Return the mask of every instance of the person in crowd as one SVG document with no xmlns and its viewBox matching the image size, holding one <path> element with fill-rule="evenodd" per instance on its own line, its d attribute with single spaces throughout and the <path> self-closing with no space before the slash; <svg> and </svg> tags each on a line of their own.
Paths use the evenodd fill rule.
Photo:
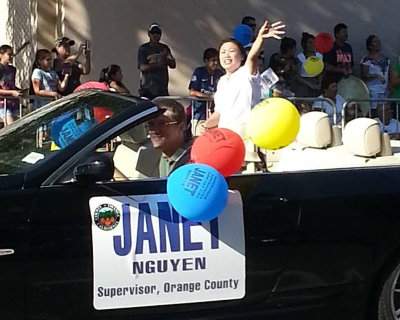
<svg viewBox="0 0 400 320">
<path fill-rule="evenodd" d="M 241 24 L 243 24 L 249 26 L 252 30 L 252 35 L 253 33 L 252 39 L 252 43 L 255 39 L 257 34 L 256 31 L 257 27 L 256 18 L 252 16 L 246 16 L 242 18 Z"/>
<path fill-rule="evenodd" d="M 164 177 L 169 175 L 173 171 L 179 167 L 189 162 L 192 140 L 187 138 L 186 132 L 187 128 L 185 111 L 183 106 L 175 100 L 159 98 L 153 101 L 161 108 L 166 110 L 156 118 L 148 121 L 146 125 L 151 142 L 154 148 L 160 150 L 162 153 L 159 164 L 159 176 Z"/>
<path fill-rule="evenodd" d="M 276 86 L 281 88 L 280 91 L 289 91 L 293 93 L 297 92 L 299 73 L 298 67 L 300 63 L 296 57 L 296 42 L 293 38 L 285 37 L 281 40 L 280 47 L 280 52 L 272 54 L 270 61 L 269 66 L 275 73 L 279 78 L 279 82 Z M 287 95 L 293 95 L 292 93 Z"/>
<path fill-rule="evenodd" d="M 390 80 L 390 96 L 391 98 L 400 99 L 400 58 L 399 61 L 397 64 L 392 64 L 391 72 L 389 82 Z"/>
<path fill-rule="evenodd" d="M 206 65 L 196 68 L 194 71 L 189 86 L 190 97 L 191 96 L 199 98 L 212 99 L 217 87 L 217 84 L 220 78 L 223 74 L 223 72 L 219 67 L 218 54 L 218 50 L 214 48 L 207 48 L 203 54 L 203 60 Z M 192 131 L 194 135 L 199 135 L 199 132 L 198 128 L 207 120 L 207 105 L 211 106 L 211 102 L 203 101 L 192 101 Z"/>
<path fill-rule="evenodd" d="M 12 65 L 13 55 L 13 50 L 11 46 L 7 45 L 2 45 L 0 48 L 0 96 L 10 97 L 12 99 L 6 99 L 6 105 L 4 105 L 4 98 L 0 99 L 0 118 L 5 125 L 11 124 L 17 118 L 19 109 L 19 100 L 14 98 L 18 98 L 21 94 L 21 90 L 17 88 L 15 82 L 16 72 L 16 68 Z"/>
<path fill-rule="evenodd" d="M 60 80 L 63 81 L 67 73 L 69 76 L 68 84 L 64 91 L 58 93 L 63 95 L 67 95 L 73 92 L 75 88 L 79 86 L 81 83 L 80 79 L 82 75 L 86 75 L 90 73 L 91 67 L 91 56 L 89 48 L 87 46 L 87 42 L 81 44 L 76 54 L 71 54 L 71 47 L 75 45 L 75 41 L 70 39 L 66 37 L 61 37 L 56 40 L 56 45 L 53 50 L 56 54 L 54 61 L 53 67 L 57 74 Z M 84 57 L 84 64 L 79 61 L 79 57 Z"/>
<path fill-rule="evenodd" d="M 316 51 L 314 42 L 315 38 L 314 35 L 304 32 L 301 39 L 301 44 L 303 51 L 298 54 L 297 58 L 300 64 L 300 73 L 299 84 L 297 89 L 296 96 L 303 97 L 315 97 L 320 95 L 321 87 L 321 75 L 316 76 L 312 76 L 308 74 L 304 69 L 304 64 L 307 58 L 314 56 L 322 60 L 323 58 L 322 54 Z"/>
<path fill-rule="evenodd" d="M 148 35 L 150 41 L 140 46 L 138 50 L 138 68 L 141 72 L 141 76 L 139 92 L 140 96 L 146 97 L 150 99 L 160 96 L 165 96 L 169 95 L 168 90 L 169 77 L 168 68 L 176 69 L 176 62 L 168 45 L 160 42 L 162 31 L 160 25 L 155 22 L 148 27 Z"/>
<path fill-rule="evenodd" d="M 338 23 L 334 28 L 334 32 L 335 40 L 334 44 L 332 48 L 328 53 L 324 54 L 325 69 L 327 73 L 330 73 L 335 79 L 337 83 L 344 77 L 351 75 L 353 72 L 354 59 L 353 52 L 351 45 L 347 42 L 348 38 L 348 27 L 343 23 Z"/>
<path fill-rule="evenodd" d="M 61 96 L 59 92 L 63 92 L 66 90 L 70 74 L 66 73 L 62 81 L 59 78 L 57 74 L 53 68 L 52 70 L 52 59 L 51 52 L 46 49 L 39 49 L 36 54 L 34 66 L 31 79 L 33 92 L 36 96 L 40 97 L 49 98 L 58 98 Z M 48 102 L 48 99 L 36 99 L 34 103 L 34 107 L 35 109 L 42 106 Z"/>
<path fill-rule="evenodd" d="M 124 94 L 129 94 L 130 92 L 122 82 L 123 76 L 121 68 L 119 65 L 112 64 L 102 69 L 100 74 L 99 81 L 99 82 L 103 82 L 107 84 L 109 86 L 110 90 L 116 92 Z"/>
<path fill-rule="evenodd" d="M 371 100 L 372 99 L 383 99 L 388 97 L 389 93 L 389 82 L 390 66 L 390 62 L 389 58 L 384 55 L 381 51 L 381 43 L 379 38 L 375 35 L 369 35 L 366 41 L 366 46 L 368 54 L 362 58 L 361 63 L 361 78 L 366 84 L 369 90 Z M 377 104 L 372 102 L 371 107 L 372 109 L 376 109 Z"/>
<path fill-rule="evenodd" d="M 220 127 L 231 129 L 244 137 L 246 123 L 250 115 L 251 108 L 260 101 L 261 95 L 260 77 L 257 66 L 258 55 L 262 48 L 264 43 L 264 39 L 269 38 L 281 39 L 281 35 L 285 33 L 284 26 L 281 21 L 271 24 L 266 20 L 261 27 L 247 57 L 244 49 L 240 43 L 233 39 L 223 40 L 219 48 L 219 53 L 220 63 L 226 74 L 222 77 L 218 83 L 217 90 L 214 96 L 215 104 L 215 111 L 205 123 L 206 128 Z"/>
<path fill-rule="evenodd" d="M 322 90 L 322 94 L 318 97 L 328 99 L 333 102 L 331 104 L 326 101 L 322 100 L 318 100 L 314 102 L 313 107 L 314 110 L 319 110 L 328 114 L 331 123 L 334 124 L 333 113 L 334 115 L 334 109 L 332 105 L 333 103 L 336 107 L 336 123 L 340 123 L 342 119 L 342 111 L 345 100 L 338 94 L 336 78 L 331 75 L 325 75 L 322 80 L 321 84 Z"/>
<path fill-rule="evenodd" d="M 391 139 L 396 139 L 396 140 L 400 139 L 400 122 L 396 119 L 393 116 L 393 111 L 392 106 L 388 103 L 379 103 L 377 107 L 378 118 L 375 119 L 379 122 L 379 123 L 381 131 L 382 132 L 388 133 Z"/>
<path fill-rule="evenodd" d="M 345 110 L 345 123 L 347 123 L 350 121 L 363 116 L 362 111 L 360 104 L 355 102 L 352 102 L 348 104 Z"/>
</svg>

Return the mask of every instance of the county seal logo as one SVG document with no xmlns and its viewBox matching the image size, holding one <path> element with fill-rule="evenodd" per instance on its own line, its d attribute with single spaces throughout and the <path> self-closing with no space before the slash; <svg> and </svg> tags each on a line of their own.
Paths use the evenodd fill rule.
<svg viewBox="0 0 400 320">
<path fill-rule="evenodd" d="M 114 206 L 110 204 L 103 204 L 96 208 L 96 209 L 94 213 L 94 221 L 98 228 L 102 229 L 100 230 L 106 231 L 113 230 L 118 224 L 120 220 L 120 215 L 121 217 L 119 210 Z"/>
</svg>

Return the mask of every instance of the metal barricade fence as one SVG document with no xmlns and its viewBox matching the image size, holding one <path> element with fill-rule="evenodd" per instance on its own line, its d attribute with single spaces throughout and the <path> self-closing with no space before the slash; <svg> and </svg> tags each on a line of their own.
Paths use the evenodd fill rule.
<svg viewBox="0 0 400 320">
<path fill-rule="evenodd" d="M 371 118 L 379 118 L 378 109 L 382 107 L 382 120 L 385 124 L 385 112 L 386 108 L 392 108 L 392 105 L 395 105 L 395 118 L 399 123 L 399 119 L 400 113 L 399 115 L 400 98 L 383 98 L 381 99 L 351 99 L 346 101 L 343 106 L 342 111 L 342 130 L 348 121 L 346 115 L 351 112 L 347 109 L 354 108 L 354 117 L 357 118 L 360 112 L 363 117 L 367 116 Z M 369 103 L 369 109 L 366 111 L 361 109 L 360 103 Z M 372 108 L 373 105 L 377 106 L 376 110 Z M 400 128 L 397 128 L 398 132 L 400 132 Z M 373 110 L 375 110 L 376 114 L 374 114 Z"/>
<path fill-rule="evenodd" d="M 1 109 L 2 107 L 4 119 L 0 119 L 3 121 L 4 127 L 8 125 L 7 120 L 8 104 L 10 104 L 10 101 L 17 101 L 18 107 L 18 117 L 20 118 L 24 115 L 32 111 L 32 107 L 36 102 L 40 102 L 42 104 L 46 104 L 56 99 L 47 97 L 42 97 L 34 95 L 23 95 L 18 97 L 10 96 L 6 96 L 0 95 L 0 100 L 2 104 Z"/>
<path fill-rule="evenodd" d="M 153 101 L 157 101 L 157 99 L 168 99 L 180 101 L 184 101 L 183 106 L 184 104 L 185 110 L 185 112 L 190 105 L 191 111 L 190 115 L 191 119 L 190 121 L 192 132 L 194 136 L 196 132 L 197 119 L 195 119 L 195 113 L 194 102 L 196 101 L 200 102 L 204 102 L 206 103 L 205 108 L 206 108 L 205 113 L 206 118 L 207 120 L 213 110 L 214 104 L 214 99 L 212 98 L 202 98 L 191 96 L 161 96 L 154 99 L 153 100 Z"/>
<path fill-rule="evenodd" d="M 336 104 L 331 99 L 323 97 L 288 97 L 286 98 L 295 104 L 300 111 L 301 109 L 300 103 L 304 102 L 310 105 L 310 110 L 320 109 L 324 111 L 327 107 L 331 107 L 332 113 L 332 123 L 335 125 L 339 124 L 340 122 L 338 118 L 338 112 Z M 194 125 L 194 114 L 193 101 L 202 101 L 206 102 L 206 118 L 207 120 L 213 110 L 214 102 L 214 98 L 200 98 L 192 96 L 162 96 L 154 99 L 154 100 L 161 99 L 168 99 L 182 101 L 189 101 L 192 109 L 191 114 L 192 128 Z M 187 108 L 187 102 L 183 105 Z"/>
<path fill-rule="evenodd" d="M 326 111 L 327 107 L 331 107 L 332 113 L 332 124 L 336 126 L 339 122 L 337 111 L 338 111 L 335 102 L 328 98 L 322 97 L 287 97 L 286 99 L 290 100 L 292 102 L 296 105 L 298 109 L 301 113 L 305 113 L 313 110 L 318 109 L 324 112 L 329 113 L 327 112 Z M 310 108 L 310 110 L 304 110 L 304 112 L 302 112 L 303 108 L 302 105 L 301 107 L 302 102 L 307 103 Z"/>
</svg>

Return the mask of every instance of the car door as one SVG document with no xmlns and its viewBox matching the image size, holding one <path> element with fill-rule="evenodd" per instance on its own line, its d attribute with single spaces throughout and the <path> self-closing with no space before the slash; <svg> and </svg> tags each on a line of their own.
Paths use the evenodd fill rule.
<svg viewBox="0 0 400 320">
<path fill-rule="evenodd" d="M 161 303 L 166 306 L 157 306 L 156 302 L 140 308 L 109 308 L 105 310 L 96 310 L 94 306 L 94 239 L 92 217 L 93 212 L 89 205 L 92 198 L 101 197 L 113 198 L 118 197 L 165 197 L 166 189 L 166 179 L 145 179 L 130 181 L 106 181 L 98 183 L 80 184 L 75 182 L 67 183 L 55 180 L 42 186 L 39 193 L 32 217 L 32 232 L 29 250 L 35 251 L 38 258 L 31 261 L 32 266 L 28 281 L 28 312 L 31 317 L 53 318 L 60 317 L 71 318 L 77 315 L 91 317 L 129 317 L 133 315 L 138 319 L 149 318 L 150 313 L 154 318 L 165 318 L 165 314 L 171 314 L 175 318 L 199 317 L 219 314 L 224 316 L 265 312 L 268 310 L 268 298 L 274 290 L 287 264 L 295 245 L 299 211 L 298 202 L 292 201 L 285 175 L 273 174 L 259 174 L 261 175 L 237 176 L 229 179 L 230 189 L 237 190 L 241 198 L 239 207 L 243 207 L 240 223 L 243 231 L 238 231 L 237 237 L 243 237 L 246 250 L 238 251 L 244 258 L 243 296 L 228 297 L 225 302 L 222 294 L 215 302 L 205 293 L 203 298 L 194 301 L 210 301 L 206 303 L 184 303 L 179 298 Z M 101 145 L 115 137 L 116 131 L 111 130 L 97 138 L 66 162 L 62 167 L 63 171 L 72 172 L 75 166 L 89 157 L 88 150 L 94 151 Z M 237 264 L 226 265 L 227 275 L 237 271 Z M 112 280 L 113 267 L 118 267 L 104 262 Z M 179 218 L 180 228 L 190 225 Z M 224 267 L 224 256 L 221 256 L 220 266 Z M 166 251 L 163 255 L 167 260 L 170 256 Z M 195 277 L 185 282 L 197 282 Z M 211 234 L 215 227 L 209 224 Z M 126 130 L 131 129 L 128 120 Z M 120 127 L 118 134 L 124 131 Z M 193 244 L 189 240 L 189 248 Z"/>
<path fill-rule="evenodd" d="M 29 220 L 33 196 L 31 191 L 18 188 L 9 188 L 0 192 L 2 208 L 0 215 L 2 223 L 0 225 L 0 311 L 2 319 L 24 319 L 25 302 L 26 290 L 25 286 L 26 276 L 28 269 L 29 256 L 31 255 L 28 250 L 29 236 Z M 4 179 L 8 177 L 0 177 L 4 188 Z"/>
<path fill-rule="evenodd" d="M 336 312 L 342 311 L 353 315 L 356 311 L 365 310 L 365 306 L 370 306 L 371 288 L 375 288 L 376 273 L 381 272 L 383 264 L 390 259 L 398 248 L 400 237 L 398 232 L 399 222 L 395 208 L 399 194 L 399 168 L 364 168 L 362 169 L 342 169 L 311 172 L 290 173 L 292 187 L 298 190 L 297 195 L 300 199 L 301 215 L 298 232 L 298 244 L 288 266 L 287 272 L 280 282 L 277 291 L 282 294 L 289 293 L 298 302 L 310 302 L 311 296 L 314 301 L 338 302 Z M 302 294 L 306 288 L 311 295 Z M 300 184 L 301 181 L 307 181 L 306 185 Z"/>
<path fill-rule="evenodd" d="M 246 279 L 244 298 L 226 301 L 180 304 L 139 308 L 107 310 L 95 310 L 93 303 L 93 269 L 92 224 L 89 203 L 90 199 L 96 197 L 147 196 L 165 194 L 166 180 L 162 179 L 118 182 L 108 182 L 83 186 L 76 184 L 42 187 L 32 221 L 31 250 L 35 251 L 40 260 L 33 260 L 30 274 L 28 299 L 29 313 L 32 317 L 39 316 L 51 318 L 62 315 L 67 318 L 78 315 L 90 317 L 128 317 L 134 315 L 136 319 L 148 319 L 150 314 L 155 318 L 165 318 L 166 313 L 176 318 L 183 318 L 210 315 L 226 316 L 243 313 L 250 317 L 252 311 L 256 314 L 268 311 L 268 297 L 274 289 L 280 276 L 284 271 L 295 245 L 298 219 L 298 205 L 289 201 L 284 179 L 284 175 L 233 176 L 230 180 L 231 188 L 240 192 L 244 208 Z M 113 265 L 106 266 L 112 274 Z"/>
</svg>

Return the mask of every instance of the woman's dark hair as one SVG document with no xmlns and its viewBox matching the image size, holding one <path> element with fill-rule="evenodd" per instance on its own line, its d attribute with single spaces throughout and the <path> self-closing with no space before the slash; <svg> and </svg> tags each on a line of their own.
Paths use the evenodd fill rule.
<svg viewBox="0 0 400 320">
<path fill-rule="evenodd" d="M 280 44 L 280 48 L 281 54 L 286 54 L 290 49 L 294 49 L 296 46 L 296 42 L 294 39 L 287 37 L 283 37 Z"/>
<path fill-rule="evenodd" d="M 238 47 L 243 58 L 241 65 L 245 65 L 244 64 L 246 60 L 247 54 L 245 49 L 240 42 L 232 38 L 229 38 L 222 41 L 221 42 L 218 48 L 218 52 L 220 51 L 223 44 L 228 43 L 228 42 L 233 43 Z"/>
<path fill-rule="evenodd" d="M 372 42 L 375 38 L 378 38 L 377 35 L 372 34 L 374 35 L 369 35 L 366 40 L 366 47 L 367 51 L 370 51 Z"/>
<path fill-rule="evenodd" d="M 33 70 L 37 68 L 40 68 L 40 64 L 39 62 L 47 56 L 50 55 L 51 57 L 51 52 L 47 49 L 38 49 L 36 53 L 34 62 L 32 66 L 31 75 L 33 74 Z M 33 85 L 32 81 L 30 81 L 30 85 L 29 92 L 30 95 L 35 95 L 34 88 L 33 90 Z"/>
<path fill-rule="evenodd" d="M 46 56 L 50 55 L 51 57 L 51 52 L 47 49 L 41 49 L 37 50 L 34 63 L 33 65 L 33 69 L 35 68 L 39 68 L 40 66 L 40 65 L 39 61 L 43 60 Z"/>
<path fill-rule="evenodd" d="M 113 81 L 113 75 L 115 75 L 119 70 L 120 72 L 121 68 L 119 65 L 112 64 L 102 69 L 100 75 L 99 82 L 104 82 L 110 84 L 111 81 Z"/>
<path fill-rule="evenodd" d="M 218 57 L 218 50 L 214 48 L 208 48 L 204 51 L 203 55 L 203 59 L 204 63 L 205 61 L 210 59 L 211 58 Z"/>
<path fill-rule="evenodd" d="M 9 45 L 1 45 L 0 48 L 0 54 L 3 54 L 7 52 L 8 51 L 12 51 L 12 47 Z"/>
<path fill-rule="evenodd" d="M 307 43 L 309 39 L 315 39 L 315 36 L 306 32 L 303 32 L 302 35 L 301 41 L 301 45 L 304 51 L 307 50 Z"/>
</svg>

